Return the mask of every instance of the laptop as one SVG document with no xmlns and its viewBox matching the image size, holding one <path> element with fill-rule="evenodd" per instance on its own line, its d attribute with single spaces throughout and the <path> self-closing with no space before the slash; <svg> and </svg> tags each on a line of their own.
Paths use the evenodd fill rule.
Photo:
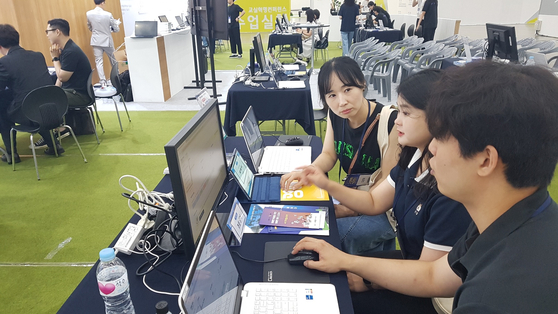
<svg viewBox="0 0 558 314">
<path fill-rule="evenodd" d="M 250 106 L 240 124 L 249 153 L 257 174 L 284 174 L 293 171 L 295 168 L 311 164 L 311 146 L 265 146 L 253 108 Z"/>
<path fill-rule="evenodd" d="M 152 38 L 158 36 L 157 23 L 156 21 L 136 21 L 135 24 L 135 32 L 133 37 L 140 38 Z"/>
<path fill-rule="evenodd" d="M 301 79 L 299 80 L 292 80 L 294 81 L 289 80 L 285 81 L 280 79 L 279 75 L 279 71 L 274 71 L 273 76 L 273 78 L 275 82 L 278 89 L 302 89 L 306 87 L 306 80 Z"/>
<path fill-rule="evenodd" d="M 158 16 L 159 21 L 162 22 L 167 23 L 169 22 L 166 16 L 167 15 L 162 15 Z"/>
<path fill-rule="evenodd" d="M 335 287 L 331 284 L 315 283 L 292 283 L 256 282 L 243 284 L 240 274 L 233 260 L 218 222 L 212 213 L 206 224 L 180 293 L 178 301 L 181 311 L 186 314 L 205 313 L 241 314 L 262 312 L 259 307 L 263 305 L 261 300 L 266 300 L 265 313 L 267 313 L 268 305 L 272 305 L 279 313 L 289 313 L 288 306 L 292 307 L 298 313 L 318 313 L 322 314 L 339 313 L 339 309 Z M 275 304 L 278 297 L 283 301 Z"/>
<path fill-rule="evenodd" d="M 244 159 L 236 149 L 233 153 L 233 157 L 230 168 L 230 171 L 233 177 L 237 182 L 248 202 L 265 203 L 280 202 L 281 197 L 280 178 L 279 176 L 255 176 Z M 241 203 L 244 200 L 240 199 Z"/>
</svg>

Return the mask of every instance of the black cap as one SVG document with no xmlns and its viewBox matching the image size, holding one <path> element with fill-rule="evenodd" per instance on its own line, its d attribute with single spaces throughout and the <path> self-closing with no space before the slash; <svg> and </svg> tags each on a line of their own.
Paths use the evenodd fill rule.
<svg viewBox="0 0 558 314">
<path fill-rule="evenodd" d="M 155 309 L 156 307 L 156 313 L 159 314 L 167 314 L 168 312 L 168 302 L 166 301 L 160 301 L 156 304 Z"/>
</svg>

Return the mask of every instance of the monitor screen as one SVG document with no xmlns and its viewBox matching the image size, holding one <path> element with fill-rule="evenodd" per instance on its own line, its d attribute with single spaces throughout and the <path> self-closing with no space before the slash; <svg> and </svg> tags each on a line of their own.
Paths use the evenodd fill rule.
<svg viewBox="0 0 558 314">
<path fill-rule="evenodd" d="M 161 23 L 162 22 L 168 22 L 168 20 L 166 16 L 165 15 L 162 15 L 158 16 L 158 17 Z"/>
<path fill-rule="evenodd" d="M 256 57 L 256 60 L 260 67 L 260 72 L 264 73 L 267 69 L 267 63 L 264 51 L 260 33 L 258 33 L 254 36 L 253 43 L 254 49 Z"/>
<path fill-rule="evenodd" d="M 284 31 L 282 23 L 279 17 L 277 17 L 276 20 L 276 29 L 279 31 L 277 32 L 283 33 Z"/>
<path fill-rule="evenodd" d="M 202 238 L 192 261 L 179 296 L 179 306 L 183 313 L 196 313 L 200 314 L 205 313 L 218 313 L 227 314 L 239 313 L 240 307 L 240 294 L 242 290 L 242 283 L 240 275 L 229 250 L 227 246 L 226 239 L 218 222 L 213 216 L 210 216 L 208 223 L 205 227 Z"/>
<path fill-rule="evenodd" d="M 177 20 L 179 27 L 184 27 L 186 26 L 184 22 L 180 16 L 175 16 L 176 21 Z"/>
<path fill-rule="evenodd" d="M 518 55 L 515 31 L 515 27 L 503 26 L 505 25 L 488 24 L 487 22 L 486 26 L 489 46 L 487 54 L 487 59 L 491 59 L 494 55 L 501 59 L 505 59 L 514 62 L 518 62 Z"/>
<path fill-rule="evenodd" d="M 186 125 L 183 129 L 178 132 L 164 147 L 168 165 L 174 196 L 175 205 L 183 241 L 183 249 L 190 258 L 193 254 L 197 243 L 210 212 L 218 203 L 228 175 L 220 115 L 216 99 L 212 99 L 211 103 L 202 108 Z"/>
</svg>

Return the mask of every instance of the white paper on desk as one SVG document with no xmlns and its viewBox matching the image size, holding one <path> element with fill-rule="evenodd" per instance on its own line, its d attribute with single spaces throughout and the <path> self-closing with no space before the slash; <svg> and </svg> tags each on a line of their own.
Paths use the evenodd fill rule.
<svg viewBox="0 0 558 314">
<path fill-rule="evenodd" d="M 286 64 L 286 65 L 284 64 L 283 66 L 284 70 L 293 70 L 295 71 L 300 69 L 300 66 L 297 64 Z"/>
</svg>

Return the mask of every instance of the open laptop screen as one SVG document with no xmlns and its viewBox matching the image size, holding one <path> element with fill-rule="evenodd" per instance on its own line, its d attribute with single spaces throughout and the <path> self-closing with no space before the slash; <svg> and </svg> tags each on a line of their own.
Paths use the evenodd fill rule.
<svg viewBox="0 0 558 314">
<path fill-rule="evenodd" d="M 242 289 L 240 282 L 240 275 L 235 265 L 217 220 L 214 215 L 211 215 L 205 230 L 206 237 L 197 250 L 187 275 L 185 285 L 180 294 L 180 307 L 186 314 L 201 313 L 218 313 L 231 314 L 238 310 L 241 303 L 237 301 L 239 298 L 239 293 Z"/>
<path fill-rule="evenodd" d="M 250 199 L 252 198 L 252 194 L 254 182 L 254 173 L 249 169 L 248 165 L 244 159 L 236 149 L 235 151 L 231 165 L 230 170 L 234 177 L 237 181 L 242 190 L 246 196 Z"/>
<path fill-rule="evenodd" d="M 245 141 L 251 157 L 256 172 L 258 172 L 258 168 L 261 162 L 265 146 L 263 140 L 259 127 L 258 122 L 253 110 L 252 106 L 250 106 L 247 111 L 241 123 L 241 127 Z"/>
<path fill-rule="evenodd" d="M 157 27 L 157 22 L 155 21 L 135 21 L 135 31 L 134 36 L 137 37 L 156 37 L 158 32 Z"/>
</svg>

